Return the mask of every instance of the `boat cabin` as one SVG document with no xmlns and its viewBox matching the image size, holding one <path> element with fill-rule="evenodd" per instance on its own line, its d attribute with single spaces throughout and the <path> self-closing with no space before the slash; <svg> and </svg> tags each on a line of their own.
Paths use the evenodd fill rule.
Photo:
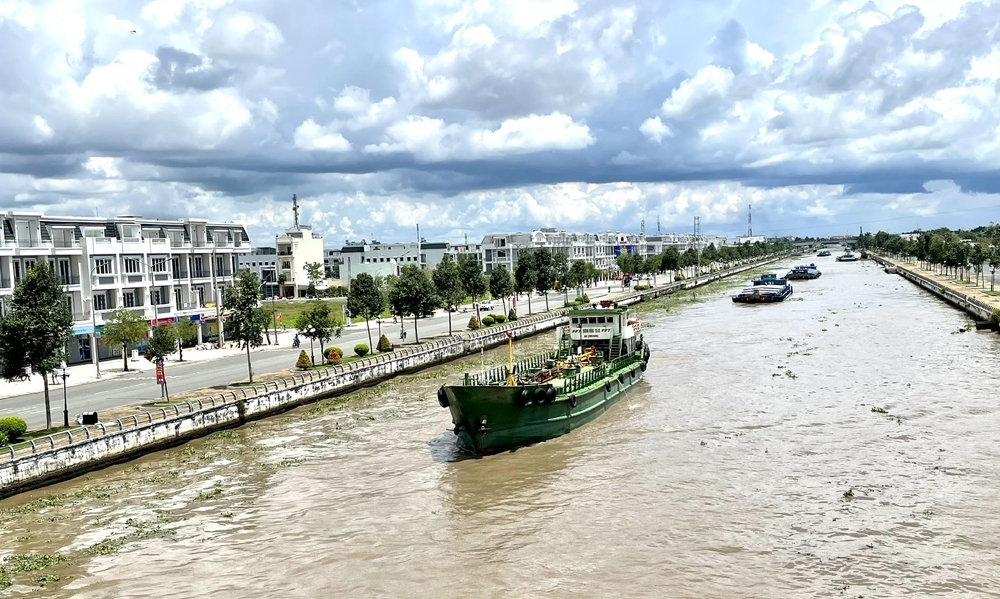
<svg viewBox="0 0 1000 599">
<path fill-rule="evenodd" d="M 599 308 L 571 310 L 567 313 L 570 321 L 568 326 L 561 327 L 559 333 L 559 352 L 564 355 L 581 355 L 589 352 L 600 360 L 612 360 L 620 356 L 633 351 L 641 330 L 640 320 L 636 317 L 631 317 L 627 308 Z"/>
</svg>

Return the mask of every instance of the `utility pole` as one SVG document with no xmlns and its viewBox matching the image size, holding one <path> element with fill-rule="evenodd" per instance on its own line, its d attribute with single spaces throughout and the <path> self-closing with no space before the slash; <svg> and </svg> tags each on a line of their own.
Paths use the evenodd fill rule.
<svg viewBox="0 0 1000 599">
<path fill-rule="evenodd" d="M 753 237 L 752 226 L 752 205 L 748 205 L 748 237 Z"/>
<path fill-rule="evenodd" d="M 297 201 L 297 195 L 293 193 L 293 203 L 294 225 L 297 230 L 299 227 L 299 207 Z"/>
</svg>

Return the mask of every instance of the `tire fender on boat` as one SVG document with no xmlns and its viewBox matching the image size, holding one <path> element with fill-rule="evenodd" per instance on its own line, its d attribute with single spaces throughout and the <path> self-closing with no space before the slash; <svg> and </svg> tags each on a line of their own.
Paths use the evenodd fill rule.
<svg viewBox="0 0 1000 599">
<path fill-rule="evenodd" d="M 571 408 L 575 408 L 577 404 L 577 399 L 575 395 L 569 395 L 568 397 L 568 401 Z"/>
<path fill-rule="evenodd" d="M 437 394 L 437 398 L 441 407 L 445 408 L 449 407 L 449 401 L 446 393 L 443 386 L 438 389 Z"/>
<path fill-rule="evenodd" d="M 554 401 L 556 396 L 556 392 L 555 388 L 550 386 L 545 392 L 545 404 L 552 404 Z"/>
<path fill-rule="evenodd" d="M 647 362 L 642 362 L 640 366 L 640 369 L 644 372 L 646 371 L 647 367 Z"/>
<path fill-rule="evenodd" d="M 624 374 L 619 374 L 618 376 L 618 380 L 619 384 L 624 384 Z"/>
<path fill-rule="evenodd" d="M 610 381 L 606 381 L 605 383 L 605 387 L 606 391 L 610 392 L 611 390 L 611 383 Z"/>
<path fill-rule="evenodd" d="M 530 392 L 526 389 L 522 389 L 517 397 L 516 402 L 520 407 L 526 407 L 530 402 Z"/>
<path fill-rule="evenodd" d="M 537 387 L 534 391 L 533 396 L 533 400 L 536 405 L 540 405 L 544 402 L 546 394 L 546 390 L 541 387 Z"/>
</svg>

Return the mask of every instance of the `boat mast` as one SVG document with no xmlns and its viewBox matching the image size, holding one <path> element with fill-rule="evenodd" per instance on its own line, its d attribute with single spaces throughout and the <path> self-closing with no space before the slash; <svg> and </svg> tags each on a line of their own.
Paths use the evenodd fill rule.
<svg viewBox="0 0 1000 599">
<path fill-rule="evenodd" d="M 508 386 L 515 386 L 516 384 L 515 380 L 513 376 L 513 362 L 512 347 L 513 333 L 510 331 L 507 332 L 508 344 L 509 361 L 508 374 L 506 384 Z"/>
</svg>

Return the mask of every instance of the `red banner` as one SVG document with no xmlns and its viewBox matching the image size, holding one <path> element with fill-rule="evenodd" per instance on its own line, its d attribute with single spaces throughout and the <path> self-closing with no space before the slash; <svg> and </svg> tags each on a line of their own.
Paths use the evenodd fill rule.
<svg viewBox="0 0 1000 599">
<path fill-rule="evenodd" d="M 164 367 L 162 363 L 158 363 L 156 366 L 156 382 L 159 384 L 164 384 L 165 382 Z"/>
</svg>

